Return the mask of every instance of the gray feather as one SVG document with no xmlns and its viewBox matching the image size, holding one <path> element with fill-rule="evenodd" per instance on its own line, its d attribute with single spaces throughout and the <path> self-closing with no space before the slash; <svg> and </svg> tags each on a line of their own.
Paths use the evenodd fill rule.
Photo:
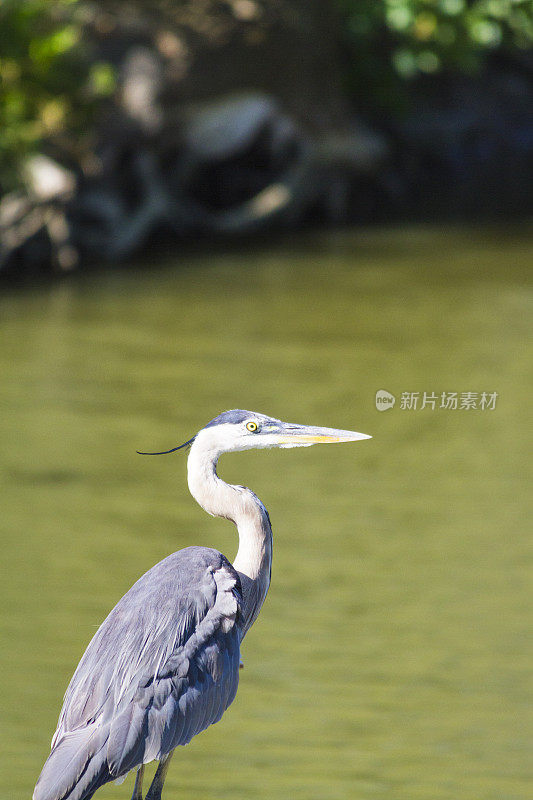
<svg viewBox="0 0 533 800">
<path fill-rule="evenodd" d="M 34 791 L 33 800 L 49 800 L 49 798 L 69 798 L 69 800 L 88 800 L 99 786 L 111 779 L 107 767 L 105 755 L 105 747 L 107 739 L 107 726 L 99 727 L 93 724 L 82 729 L 64 735 L 56 744 L 44 766 Z"/>
<path fill-rule="evenodd" d="M 168 754 L 175 746 L 187 744 L 192 737 L 216 721 L 234 699 L 238 683 L 242 624 L 242 596 L 238 574 L 221 553 L 208 548 L 190 547 L 169 556 L 142 576 L 112 610 L 91 641 L 67 689 L 50 755 L 43 769 L 34 794 L 34 800 L 87 800 L 101 784 L 117 778 L 139 765 Z"/>
</svg>

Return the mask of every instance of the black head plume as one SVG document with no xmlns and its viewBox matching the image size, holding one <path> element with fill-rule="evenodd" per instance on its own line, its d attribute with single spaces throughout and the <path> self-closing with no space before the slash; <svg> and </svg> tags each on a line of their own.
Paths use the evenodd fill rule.
<svg viewBox="0 0 533 800">
<path fill-rule="evenodd" d="M 192 437 L 191 439 L 178 446 L 167 451 L 153 452 L 147 452 L 137 451 L 136 450 L 137 454 L 146 455 L 157 455 L 168 454 L 176 451 L 186 447 L 190 447 L 194 441 L 196 437 Z"/>
</svg>

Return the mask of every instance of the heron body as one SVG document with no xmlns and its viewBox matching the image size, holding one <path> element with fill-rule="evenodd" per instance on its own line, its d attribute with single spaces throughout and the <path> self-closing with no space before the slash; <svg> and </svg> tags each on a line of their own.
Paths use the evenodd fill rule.
<svg viewBox="0 0 533 800">
<path fill-rule="evenodd" d="M 132 800 L 142 800 L 142 773 L 145 764 L 157 759 L 160 763 L 145 800 L 159 800 L 171 752 L 220 719 L 237 694 L 241 642 L 258 615 L 269 588 L 272 558 L 272 532 L 268 512 L 254 493 L 245 487 L 226 484 L 215 471 L 221 453 L 254 448 L 306 446 L 320 442 L 349 441 L 370 437 L 350 431 L 293 425 L 253 412 L 240 410 L 222 413 L 189 441 L 188 481 L 191 494 L 208 513 L 234 521 L 239 534 L 239 549 L 233 565 L 216 549 L 192 546 L 178 551 L 152 567 L 124 595 L 99 628 L 85 652 L 68 687 L 50 753 L 35 788 L 33 800 L 88 800 L 102 784 L 125 777 L 131 769 L 138 769 Z"/>
</svg>

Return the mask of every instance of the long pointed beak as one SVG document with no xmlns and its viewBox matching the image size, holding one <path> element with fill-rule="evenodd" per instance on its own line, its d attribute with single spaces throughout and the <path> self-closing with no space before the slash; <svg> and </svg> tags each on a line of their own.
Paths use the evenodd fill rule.
<svg viewBox="0 0 533 800">
<path fill-rule="evenodd" d="M 346 430 L 321 427 L 294 425 L 284 425 L 278 433 L 274 434 L 276 440 L 276 444 L 281 447 L 287 447 L 308 446 L 320 443 L 338 443 L 363 440 L 373 438 L 366 434 L 358 432 Z"/>
</svg>

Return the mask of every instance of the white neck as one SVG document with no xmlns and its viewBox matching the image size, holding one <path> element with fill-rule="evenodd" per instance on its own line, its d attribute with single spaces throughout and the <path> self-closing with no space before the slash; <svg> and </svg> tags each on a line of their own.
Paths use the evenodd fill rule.
<svg viewBox="0 0 533 800">
<path fill-rule="evenodd" d="M 269 589 L 272 558 L 272 533 L 268 514 L 264 506 L 253 492 L 245 487 L 227 484 L 217 476 L 216 467 L 219 453 L 210 448 L 207 442 L 198 436 L 191 448 L 188 460 L 188 483 L 190 492 L 202 508 L 212 515 L 227 518 L 235 523 L 239 536 L 239 546 L 234 566 L 240 577 L 244 598 L 244 635 L 257 617 Z"/>
</svg>

